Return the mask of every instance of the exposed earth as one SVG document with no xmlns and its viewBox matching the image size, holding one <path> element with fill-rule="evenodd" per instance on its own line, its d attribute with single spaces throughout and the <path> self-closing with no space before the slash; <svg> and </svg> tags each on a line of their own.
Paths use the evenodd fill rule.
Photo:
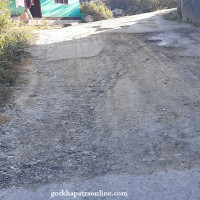
<svg viewBox="0 0 200 200">
<path fill-rule="evenodd" d="M 37 31 L 39 36 L 35 45 L 29 49 L 33 56 L 32 63 L 26 67 L 29 72 L 21 77 L 25 83 L 17 87 L 11 99 L 1 111 L 1 116 L 8 120 L 0 127 L 0 200 L 51 200 L 51 192 L 57 192 L 62 190 L 94 192 L 100 190 L 114 192 L 128 192 L 128 197 L 80 197 L 76 199 L 84 199 L 165 200 L 200 200 L 200 29 L 188 24 L 173 22 L 164 20 L 163 15 L 169 10 L 97 22 L 53 30 Z M 53 199 L 74 199 L 71 197 L 56 197 Z"/>
</svg>

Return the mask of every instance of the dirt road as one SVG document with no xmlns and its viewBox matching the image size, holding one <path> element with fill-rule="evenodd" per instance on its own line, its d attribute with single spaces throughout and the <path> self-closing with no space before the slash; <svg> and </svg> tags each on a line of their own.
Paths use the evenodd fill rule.
<svg viewBox="0 0 200 200">
<path fill-rule="evenodd" d="M 166 11 L 151 13 L 86 24 L 55 30 L 40 31 L 36 45 L 30 48 L 33 58 L 32 64 L 26 67 L 31 70 L 29 74 L 23 77 L 27 82 L 14 93 L 14 99 L 4 110 L 4 115 L 11 117 L 11 121 L 1 126 L 0 139 L 0 200 L 50 200 L 52 192 L 58 192 L 62 190 L 93 192 L 101 190 L 111 192 L 127 192 L 129 197 L 80 197 L 76 199 L 82 199 L 171 200 L 200 200 L 199 184 L 200 180 L 200 46 L 200 29 L 190 25 L 177 23 L 164 20 L 162 16 Z M 56 197 L 53 199 L 72 199 L 72 197 Z"/>
</svg>

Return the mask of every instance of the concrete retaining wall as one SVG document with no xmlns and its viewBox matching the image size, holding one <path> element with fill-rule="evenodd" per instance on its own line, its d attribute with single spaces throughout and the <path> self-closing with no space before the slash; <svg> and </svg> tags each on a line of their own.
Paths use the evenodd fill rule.
<svg viewBox="0 0 200 200">
<path fill-rule="evenodd" d="M 177 6 L 179 15 L 181 15 L 184 21 L 185 20 L 189 20 L 195 22 L 200 22 L 200 0 L 177 0 Z"/>
</svg>

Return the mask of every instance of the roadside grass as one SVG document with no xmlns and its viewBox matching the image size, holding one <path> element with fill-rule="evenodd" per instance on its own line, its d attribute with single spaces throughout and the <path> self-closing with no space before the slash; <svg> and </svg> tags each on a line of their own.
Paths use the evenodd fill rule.
<svg viewBox="0 0 200 200">
<path fill-rule="evenodd" d="M 16 64 L 20 63 L 22 58 L 25 58 L 30 57 L 30 53 L 28 51 L 28 47 L 33 40 L 32 29 L 31 27 L 25 26 L 18 27 L 14 25 L 14 26 L 10 27 L 0 34 L 0 83 L 12 84 L 13 83 L 16 76 L 16 71 L 14 67 Z"/>
<path fill-rule="evenodd" d="M 45 19 L 41 19 L 39 24 L 33 24 L 29 26 L 31 26 L 33 31 L 41 30 L 45 30 L 58 29 L 62 28 L 62 25 L 51 25 L 49 21 Z"/>
<path fill-rule="evenodd" d="M 173 12 L 168 13 L 164 15 L 164 18 L 167 20 L 175 21 L 181 23 L 183 22 L 193 25 L 196 27 L 200 27 L 200 23 L 196 22 L 192 22 L 188 17 L 184 22 L 181 17 L 179 16 L 177 11 L 173 11 Z"/>
<path fill-rule="evenodd" d="M 196 27 L 200 27 L 200 23 L 198 22 L 192 22 L 188 17 L 185 21 L 185 23 L 191 24 L 195 26 Z"/>
<path fill-rule="evenodd" d="M 177 11 L 173 11 L 173 12 L 168 13 L 164 15 L 164 17 L 167 21 L 168 20 L 179 22 L 182 22 L 182 20 L 180 16 L 178 15 Z"/>
<path fill-rule="evenodd" d="M 193 22 L 193 25 L 197 27 L 200 27 L 200 23 L 198 22 Z"/>
<path fill-rule="evenodd" d="M 32 26 L 32 27 L 34 31 L 41 30 L 46 30 L 59 29 L 64 28 L 60 25 L 50 25 L 46 26 L 40 25 L 36 25 Z"/>
<path fill-rule="evenodd" d="M 3 85 L 1 84 L 9 85 L 13 83 L 16 75 L 16 71 L 13 67 L 18 63 L 20 63 L 22 58 L 30 57 L 30 55 L 27 50 L 28 47 L 33 40 L 33 28 L 22 23 L 18 24 L 15 20 L 11 19 L 10 13 L 8 9 L 9 1 L 7 0 L 1 0 L 0 3 L 0 84 Z"/>
</svg>

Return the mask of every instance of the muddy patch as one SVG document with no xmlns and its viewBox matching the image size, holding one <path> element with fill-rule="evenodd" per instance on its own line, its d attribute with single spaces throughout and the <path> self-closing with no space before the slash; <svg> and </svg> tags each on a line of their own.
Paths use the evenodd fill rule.
<svg viewBox="0 0 200 200">
<path fill-rule="evenodd" d="M 0 116 L 0 125 L 4 124 L 10 121 L 10 118 L 4 116 Z"/>
<path fill-rule="evenodd" d="M 156 45 L 160 47 L 173 48 L 182 48 L 183 50 L 180 49 L 179 54 L 181 56 L 191 56 L 198 57 L 200 56 L 199 45 L 200 34 L 194 34 L 190 31 L 182 29 L 178 30 L 180 31 L 169 31 L 158 33 L 154 35 L 152 35 L 148 38 L 148 42 L 158 44 Z"/>
<path fill-rule="evenodd" d="M 153 36 L 148 39 L 150 42 L 154 42 L 158 44 L 158 46 L 169 47 L 173 47 L 177 46 L 178 42 L 181 37 L 180 34 L 179 34 L 175 32 L 164 32 L 166 33 L 161 33 L 157 35 Z"/>
</svg>

